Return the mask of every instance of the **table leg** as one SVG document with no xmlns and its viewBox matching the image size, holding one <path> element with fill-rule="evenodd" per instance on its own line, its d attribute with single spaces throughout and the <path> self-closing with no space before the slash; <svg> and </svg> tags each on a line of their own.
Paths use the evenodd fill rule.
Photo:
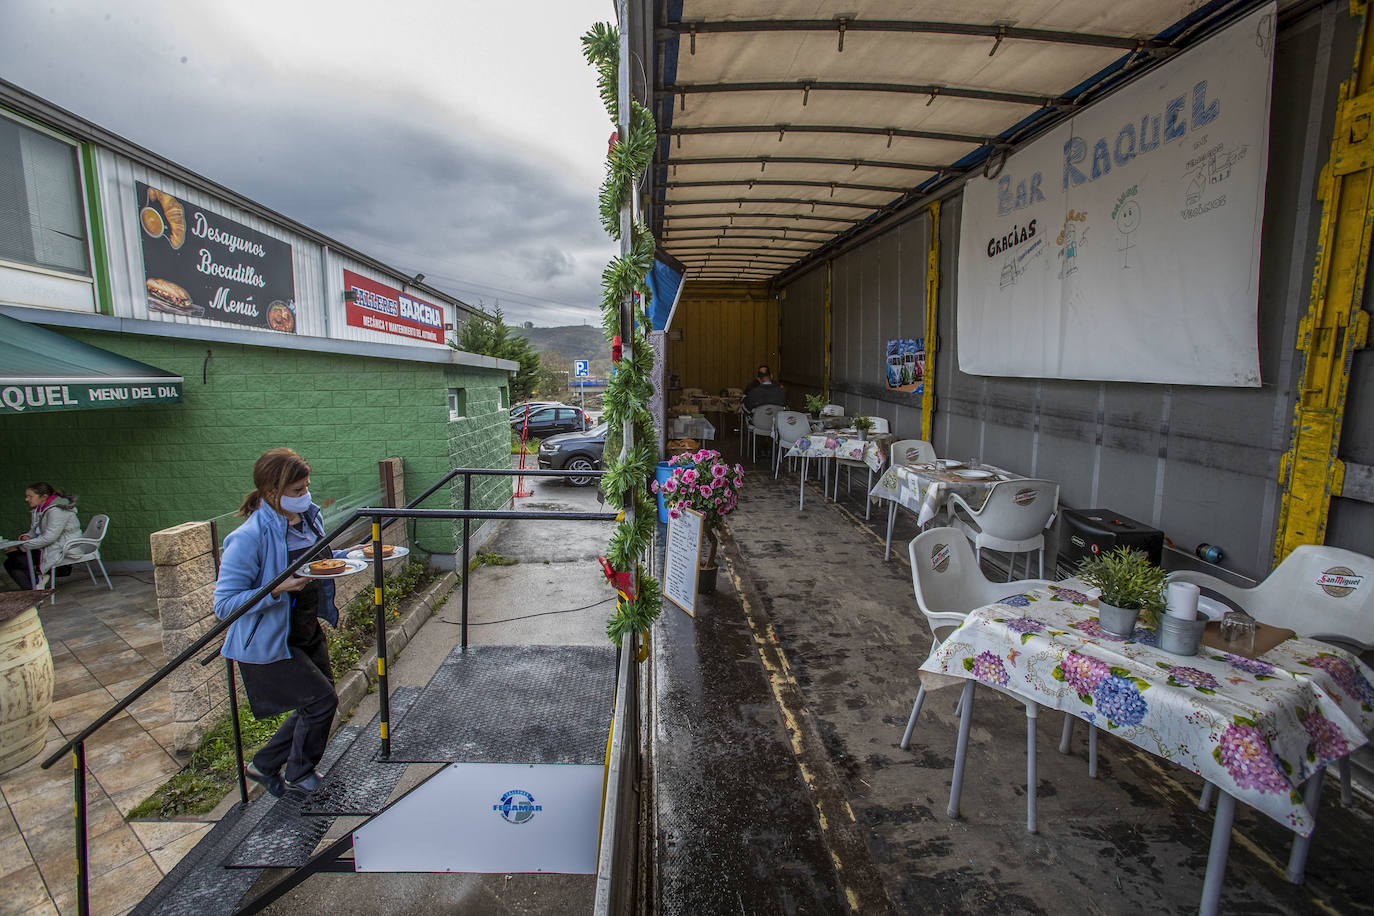
<svg viewBox="0 0 1374 916">
<path fill-rule="evenodd" d="M 1199 906 L 1199 916 L 1216 916 L 1229 852 L 1234 814 L 1235 800 L 1228 792 L 1220 791 L 1218 800 L 1202 896 Z"/>
<path fill-rule="evenodd" d="M 1343 805 L 1348 807 L 1352 804 L 1353 800 L 1351 780 L 1351 768 L 1349 756 L 1341 758 L 1338 763 L 1338 771 L 1340 779 L 1341 793 L 1341 800 Z"/>
<path fill-rule="evenodd" d="M 947 813 L 952 818 L 958 818 L 964 767 L 972 717 L 974 690 L 977 682 L 969 679 L 965 684 L 961 698 L 961 715 L 957 741 L 954 771 L 951 786 L 951 792 Z"/>
<path fill-rule="evenodd" d="M 803 455 L 802 472 L 800 476 L 799 505 L 799 512 L 804 510 L 804 496 L 806 480 L 808 475 L 809 467 L 809 456 Z"/>
<path fill-rule="evenodd" d="M 1302 884 L 1304 879 L 1305 865 L 1314 833 L 1307 836 L 1295 835 L 1285 878 L 1293 884 Z M 1325 772 L 1324 766 L 1311 776 L 1305 786 L 1303 794 L 1304 804 L 1314 821 L 1317 815 Z"/>
<path fill-rule="evenodd" d="M 889 503 L 884 560 L 886 562 L 890 556 L 890 548 L 894 526 L 896 502 L 890 499 Z"/>
<path fill-rule="evenodd" d="M 1210 808 L 1213 796 L 1216 790 L 1216 786 L 1209 781 L 1205 781 L 1197 805 L 1198 809 L 1205 812 Z"/>
<path fill-rule="evenodd" d="M 1098 738 L 1099 730 L 1094 723 L 1089 723 L 1088 774 L 1090 778 L 1097 778 L 1098 751 Z"/>
<path fill-rule="evenodd" d="M 1037 736 L 1038 703 L 1026 702 L 1027 755 L 1026 759 L 1027 773 L 1027 831 L 1033 834 L 1037 832 L 1036 790 L 1037 782 L 1036 740 Z"/>
</svg>

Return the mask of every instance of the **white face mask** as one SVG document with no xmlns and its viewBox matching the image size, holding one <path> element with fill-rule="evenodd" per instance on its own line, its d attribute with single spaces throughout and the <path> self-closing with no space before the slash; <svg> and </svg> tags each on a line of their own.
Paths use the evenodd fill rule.
<svg viewBox="0 0 1374 916">
<path fill-rule="evenodd" d="M 280 499 L 280 504 L 282 509 L 287 512 L 296 513 L 303 513 L 311 506 L 312 502 L 311 494 L 308 491 L 302 495 L 297 497 L 283 495 Z"/>
</svg>

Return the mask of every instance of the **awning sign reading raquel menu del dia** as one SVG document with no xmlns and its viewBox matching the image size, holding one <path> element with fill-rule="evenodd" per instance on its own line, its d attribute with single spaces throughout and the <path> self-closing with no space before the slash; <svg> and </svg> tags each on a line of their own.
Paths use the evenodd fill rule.
<svg viewBox="0 0 1374 916">
<path fill-rule="evenodd" d="M 0 314 L 0 414 L 101 408 L 176 402 L 182 399 L 183 378 L 148 365 L 2 314 Z"/>
</svg>

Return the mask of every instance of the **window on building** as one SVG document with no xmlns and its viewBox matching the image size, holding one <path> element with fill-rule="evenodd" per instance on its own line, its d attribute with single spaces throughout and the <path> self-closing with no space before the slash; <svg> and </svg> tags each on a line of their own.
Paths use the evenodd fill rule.
<svg viewBox="0 0 1374 916">
<path fill-rule="evenodd" d="M 507 386 L 503 386 L 499 388 L 499 408 L 505 410 L 511 406 L 509 394 L 509 390 Z"/>
<path fill-rule="evenodd" d="M 36 266 L 85 274 L 89 274 L 89 253 L 76 145 L 0 115 L 0 259 Z"/>
<path fill-rule="evenodd" d="M 467 400 L 465 388 L 450 388 L 448 391 L 448 396 L 450 419 L 455 419 L 467 416 Z"/>
</svg>

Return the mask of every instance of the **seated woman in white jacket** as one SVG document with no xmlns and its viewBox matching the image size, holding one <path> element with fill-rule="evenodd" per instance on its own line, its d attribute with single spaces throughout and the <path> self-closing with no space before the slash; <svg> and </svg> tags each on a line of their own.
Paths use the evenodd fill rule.
<svg viewBox="0 0 1374 916">
<path fill-rule="evenodd" d="M 44 482 L 37 482 L 26 488 L 24 498 L 31 511 L 31 527 L 19 539 L 26 542 L 24 546 L 7 548 L 4 567 L 21 589 L 31 589 L 41 586 L 44 571 L 52 568 L 63 556 L 70 541 L 83 535 L 77 518 L 76 499 Z M 31 581 L 29 574 L 31 567 L 38 582 Z"/>
</svg>

